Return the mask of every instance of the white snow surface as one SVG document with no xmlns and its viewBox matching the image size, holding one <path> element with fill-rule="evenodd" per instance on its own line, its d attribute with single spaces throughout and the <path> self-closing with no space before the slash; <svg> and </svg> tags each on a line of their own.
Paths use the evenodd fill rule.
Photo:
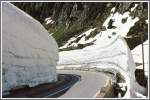
<svg viewBox="0 0 150 100">
<path fill-rule="evenodd" d="M 45 19 L 46 24 L 53 24 L 55 22 L 50 18 L 52 17 L 49 17 Z"/>
<path fill-rule="evenodd" d="M 123 14 L 121 14 L 117 12 L 114 14 L 112 13 L 106 20 L 103 24 L 103 26 L 108 27 L 108 23 L 110 20 L 111 18 L 114 22 L 112 25 L 116 27 L 115 29 L 107 29 L 107 30 L 118 33 L 120 35 L 124 37 L 126 37 L 128 32 L 129 32 L 130 27 L 134 26 L 135 22 L 136 22 L 140 19 L 137 17 L 133 19 L 132 18 L 129 14 L 130 14 L 130 12 L 126 12 Z M 122 18 L 123 19 L 126 18 L 127 18 L 127 22 L 123 24 L 122 22 Z"/>
<path fill-rule="evenodd" d="M 58 59 L 58 47 L 56 42 L 53 38 L 44 28 L 41 24 L 30 16 L 13 5 L 9 3 L 3 1 L 2 6 L 2 89 L 3 93 L 10 90 L 10 89 L 18 87 L 24 85 L 28 85 L 31 87 L 35 86 L 39 84 L 44 83 L 55 81 L 57 80 L 56 70 L 56 66 Z"/>
<path fill-rule="evenodd" d="M 135 74 L 134 74 L 136 67 L 133 59 L 132 54 L 126 42 L 123 38 L 124 36 L 125 38 L 130 28 L 140 19 L 137 17 L 133 19 L 128 15 L 131 13 L 127 12 L 122 15 L 117 12 L 114 14 L 112 13 L 106 20 L 103 25 L 104 26 L 107 28 L 108 26 L 109 20 L 112 19 L 114 20 L 113 26 L 117 27 L 114 29 L 108 29 L 104 31 L 102 31 L 94 37 L 89 39 L 91 40 L 89 41 L 94 41 L 94 45 L 88 46 L 82 49 L 73 50 L 67 51 L 63 51 L 59 52 L 59 60 L 57 68 L 60 69 L 66 68 L 69 67 L 76 67 L 74 68 L 82 67 L 93 68 L 109 70 L 116 70 L 122 74 L 122 76 L 124 76 L 126 82 L 125 83 L 126 87 L 127 85 L 127 91 L 124 97 L 122 98 L 133 98 L 138 97 L 136 93 L 138 92 L 139 93 L 144 94 L 145 90 L 145 89 L 138 84 L 135 79 Z M 76 39 L 75 37 L 72 37 L 65 45 L 60 48 L 67 47 L 69 43 L 70 42 Z M 122 18 L 127 18 L 127 22 L 123 24 L 122 21 L 121 23 Z M 112 8 L 111 12 L 114 12 L 115 8 Z M 87 32 L 88 32 L 94 29 L 95 31 L 95 28 L 88 30 Z M 117 34 L 112 34 L 114 32 Z M 134 10 L 136 8 L 135 6 Z"/>
<path fill-rule="evenodd" d="M 135 11 L 134 10 L 138 5 L 139 4 L 135 4 L 134 7 L 131 8 L 131 11 Z"/>
</svg>

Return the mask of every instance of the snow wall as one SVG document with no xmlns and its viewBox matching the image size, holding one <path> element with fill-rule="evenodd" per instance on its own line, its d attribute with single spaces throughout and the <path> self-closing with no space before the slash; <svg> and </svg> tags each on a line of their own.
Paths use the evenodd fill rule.
<svg viewBox="0 0 150 100">
<path fill-rule="evenodd" d="M 57 80 L 56 71 L 56 66 L 58 59 L 58 48 L 57 44 L 54 39 L 44 28 L 40 23 L 27 14 L 16 7 L 9 3 L 3 2 L 2 5 L 2 90 L 3 92 L 8 91 L 13 88 L 24 85 L 27 85 L 31 87 L 44 83 L 52 82 Z"/>
<path fill-rule="evenodd" d="M 100 45 L 96 44 L 91 46 L 86 47 L 83 49 L 74 50 L 70 51 L 63 51 L 59 53 L 59 58 L 58 67 L 56 68 L 60 68 L 60 69 L 68 66 L 69 67 L 74 67 L 72 66 L 79 67 L 86 67 L 91 68 L 95 67 L 100 69 L 113 70 L 113 69 L 119 72 L 120 72 L 121 75 L 124 76 L 126 82 L 127 90 L 126 94 L 125 94 L 124 98 L 136 97 L 136 94 L 134 94 L 140 90 L 137 90 L 137 88 L 142 88 L 136 83 L 135 76 L 135 64 L 130 50 L 125 40 L 119 34 L 112 42 L 102 46 L 102 44 Z"/>
</svg>

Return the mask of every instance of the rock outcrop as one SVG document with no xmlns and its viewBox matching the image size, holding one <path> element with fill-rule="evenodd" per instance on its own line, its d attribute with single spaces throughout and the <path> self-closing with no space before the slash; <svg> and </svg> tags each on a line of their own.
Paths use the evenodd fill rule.
<svg viewBox="0 0 150 100">
<path fill-rule="evenodd" d="M 2 10 L 2 82 L 3 86 L 2 89 L 3 93 L 12 89 L 22 86 L 29 86 L 31 87 L 35 86 L 39 84 L 53 82 L 57 80 L 56 70 L 56 66 L 58 59 L 58 47 L 56 42 L 52 36 L 48 33 L 40 23 L 24 12 L 13 5 L 9 3 L 8 3 L 3 2 L 2 5 L 3 9 Z"/>
</svg>

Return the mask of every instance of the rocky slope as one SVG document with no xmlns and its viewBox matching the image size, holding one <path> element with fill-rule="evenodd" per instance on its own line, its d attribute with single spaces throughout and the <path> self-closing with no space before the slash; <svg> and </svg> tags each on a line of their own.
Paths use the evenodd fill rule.
<svg viewBox="0 0 150 100">
<path fill-rule="evenodd" d="M 63 46 L 71 37 L 78 36 L 83 32 L 87 30 L 92 28 L 96 28 L 87 38 L 93 37 L 98 33 L 107 29 L 113 29 L 117 28 L 112 24 L 114 23 L 113 19 L 110 19 L 108 24 L 106 28 L 103 25 L 104 21 L 111 15 L 109 14 L 113 14 L 117 13 L 122 14 L 129 12 L 132 19 L 135 19 L 137 16 L 139 19 L 135 24 L 129 31 L 125 37 L 124 37 L 129 45 L 130 49 L 132 49 L 136 46 L 141 43 L 141 39 L 138 34 L 143 34 L 144 38 L 144 41 L 148 39 L 148 24 L 146 21 L 148 18 L 148 4 L 145 2 L 101 2 L 97 3 L 85 2 L 42 2 L 27 3 L 29 2 L 21 3 L 22 2 L 13 4 L 17 6 L 28 13 L 35 18 L 41 22 L 50 33 L 53 33 L 53 35 L 57 42 L 59 46 Z M 84 47 L 92 44 L 92 42 L 85 45 L 81 44 L 80 44 L 76 47 L 70 47 L 69 50 L 73 49 L 82 48 Z M 127 17 L 122 19 L 122 23 L 127 23 L 125 22 L 129 19 Z M 68 50 L 68 48 L 66 49 L 66 48 L 62 50 L 67 50 Z M 78 39 L 79 41 L 82 36 Z"/>
</svg>

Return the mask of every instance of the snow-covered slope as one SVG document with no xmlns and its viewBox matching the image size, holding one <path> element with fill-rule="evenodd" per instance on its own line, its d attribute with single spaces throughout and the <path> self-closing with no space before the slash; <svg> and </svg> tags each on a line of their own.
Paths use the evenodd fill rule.
<svg viewBox="0 0 150 100">
<path fill-rule="evenodd" d="M 139 20 L 138 17 L 132 18 L 131 19 L 130 12 L 127 12 L 122 15 L 117 12 L 116 12 L 117 13 L 112 13 L 106 20 L 103 25 L 107 28 L 106 30 L 99 33 L 94 37 L 87 40 L 85 40 L 85 36 L 89 35 L 91 31 L 92 31 L 96 30 L 94 29 L 96 28 L 90 29 L 79 36 L 77 37 L 84 36 L 76 43 L 77 42 L 73 42 L 77 39 L 74 37 L 69 40 L 68 41 L 64 46 L 60 47 L 61 49 L 64 48 L 72 46 L 76 46 L 78 44 L 82 42 L 82 44 L 87 43 L 93 42 L 93 45 L 91 45 L 82 49 L 66 51 L 63 51 L 59 53 L 60 59 L 58 63 L 59 66 L 57 66 L 58 69 L 66 67 L 86 67 L 91 68 L 95 67 L 101 69 L 112 70 L 114 69 L 121 73 L 124 77 L 126 82 L 127 87 L 127 91 L 124 97 L 125 98 L 136 97 L 136 93 L 140 91 L 141 89 L 143 93 L 143 88 L 140 87 L 137 83 L 135 79 L 135 73 L 134 75 L 135 69 L 135 64 L 130 50 L 126 42 L 126 41 L 122 38 L 126 36 L 130 28 Z M 110 19 L 113 19 L 114 22 L 113 25 L 115 28 L 108 29 L 107 26 L 109 22 Z M 121 23 L 121 20 L 125 18 L 127 18 L 127 20 L 125 23 Z M 136 7 L 132 8 L 132 12 Z M 115 8 L 113 8 L 112 11 L 113 12 Z"/>
<path fill-rule="evenodd" d="M 57 80 L 56 71 L 56 64 L 58 60 L 58 47 L 55 41 L 52 36 L 49 35 L 49 34 L 40 23 L 19 9 L 9 3 L 3 2 L 2 5 L 2 86 L 3 92 L 7 91 L 13 88 L 24 85 L 34 86 L 39 84 L 44 83 L 55 81 Z"/>
<path fill-rule="evenodd" d="M 86 37 L 90 36 L 95 29 L 96 31 L 96 28 L 94 28 L 90 29 L 85 32 L 84 32 L 81 34 L 79 36 L 70 38 L 65 45 L 60 47 L 60 49 L 71 47 L 77 47 L 79 43 L 80 44 L 84 44 L 83 45 L 87 43 L 92 43 L 96 44 L 98 43 L 99 47 L 101 44 L 101 46 L 109 44 L 116 39 L 117 36 L 119 35 L 126 38 L 127 34 L 132 26 L 134 26 L 135 22 L 136 22 L 140 19 L 138 17 L 132 18 L 132 16 L 130 16 L 131 12 L 126 12 L 123 14 L 117 13 L 119 12 L 114 12 L 116 8 L 115 7 L 109 12 L 111 12 L 109 17 L 107 18 L 103 24 L 103 26 L 107 29 L 103 31 L 102 31 L 98 34 L 96 34 L 96 36 L 88 38 L 87 40 Z M 108 28 L 110 21 L 111 20 L 113 21 L 112 26 L 115 28 Z M 136 6 L 132 8 L 131 7 L 132 11 L 136 8 L 137 5 L 134 5 Z M 126 22 L 122 23 L 123 18 L 124 19 L 126 19 Z M 79 38 L 78 42 L 76 42 L 78 38 Z"/>
</svg>

